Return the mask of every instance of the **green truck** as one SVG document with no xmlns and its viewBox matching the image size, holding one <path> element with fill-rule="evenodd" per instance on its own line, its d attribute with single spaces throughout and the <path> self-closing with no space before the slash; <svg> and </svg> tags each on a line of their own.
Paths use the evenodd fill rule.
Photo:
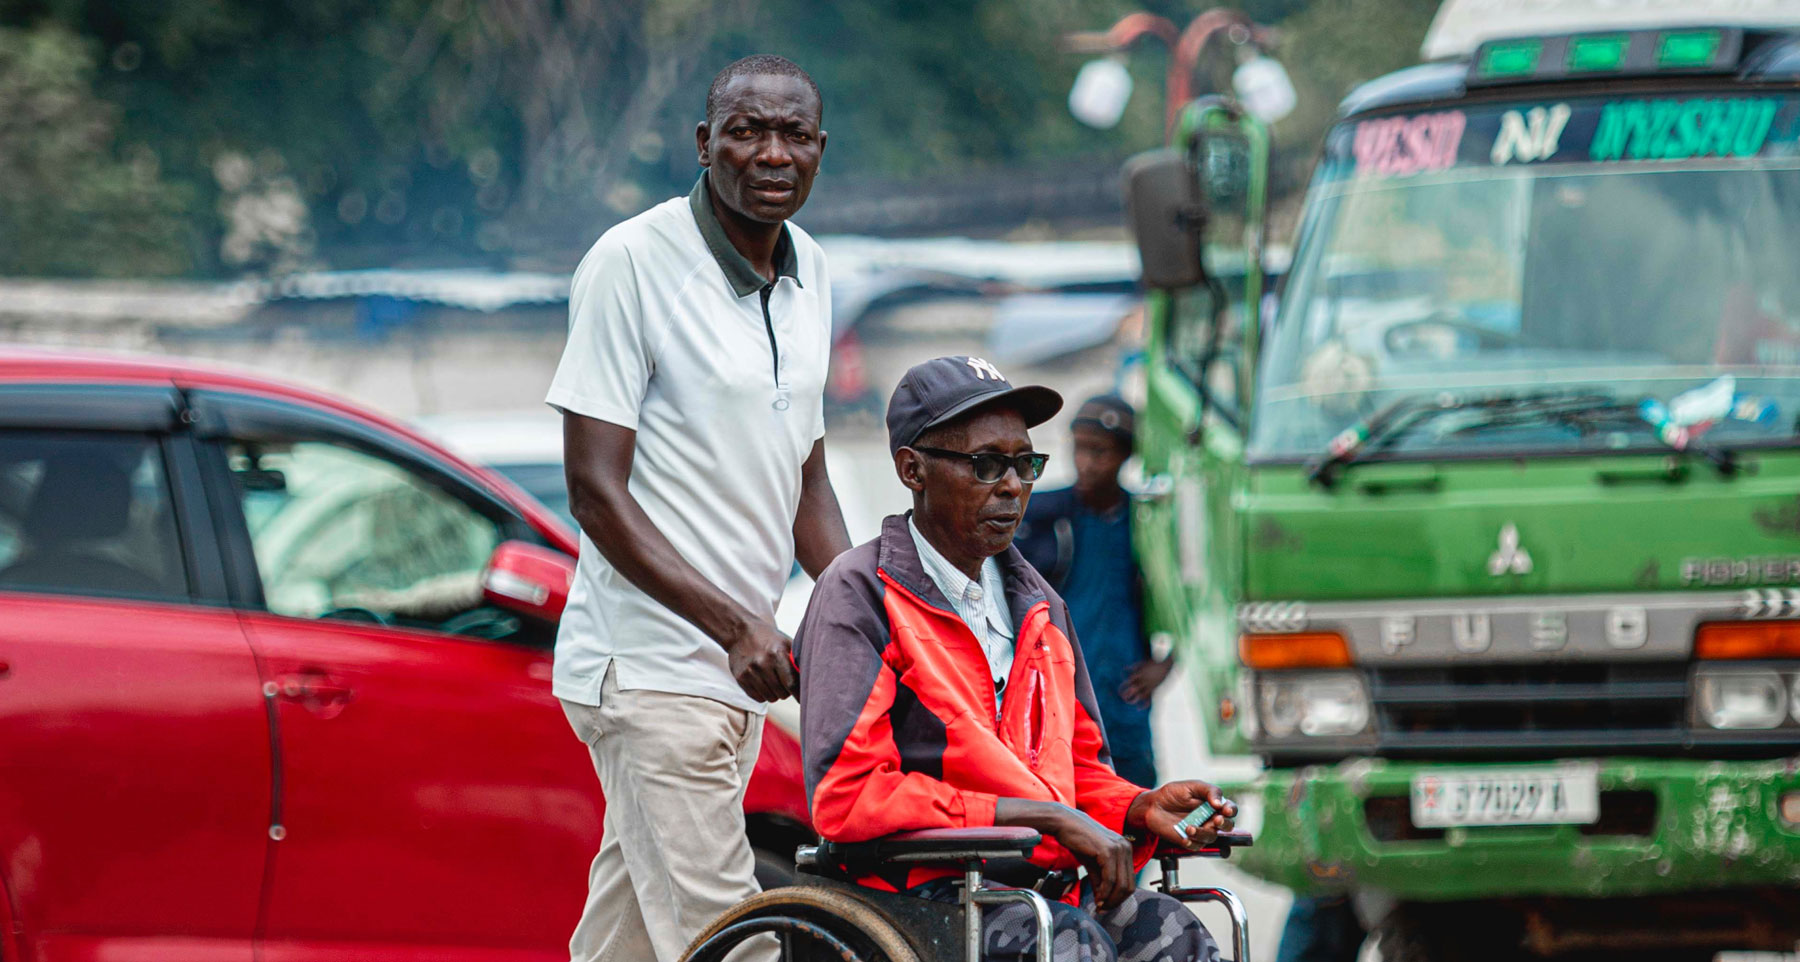
<svg viewBox="0 0 1800 962">
<path fill-rule="evenodd" d="M 1303 893 L 1350 892 L 1383 959 L 1566 956 L 1623 951 L 1656 958 L 1709 958 L 1718 948 L 1793 950 L 1800 937 L 1800 19 L 1786 5 L 1743 3 L 1730 9 L 1780 13 L 1796 23 L 1656 23 L 1493 36 L 1354 90 L 1326 135 L 1275 316 L 1267 318 L 1259 270 L 1268 142 L 1260 127 L 1225 99 L 1188 105 L 1169 147 L 1127 165 L 1127 204 L 1151 292 L 1141 453 L 1148 482 L 1136 525 L 1152 625 L 1170 634 L 1194 684 L 1212 752 L 1261 756 L 1262 774 L 1230 789 L 1260 837 L 1241 867 Z M 1249 262 L 1230 291 L 1208 260 Z M 1641 15 L 1670 5 L 1598 3 Z"/>
</svg>

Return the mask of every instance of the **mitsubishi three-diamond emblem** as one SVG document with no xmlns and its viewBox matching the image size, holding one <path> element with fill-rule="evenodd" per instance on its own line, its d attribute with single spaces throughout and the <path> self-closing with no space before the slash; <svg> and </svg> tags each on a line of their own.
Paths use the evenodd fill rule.
<svg viewBox="0 0 1800 962">
<path fill-rule="evenodd" d="M 1509 573 L 1519 575 L 1529 574 L 1533 568 L 1530 553 L 1520 546 L 1520 537 L 1516 526 L 1508 522 L 1500 531 L 1498 550 L 1492 554 L 1488 560 L 1488 570 L 1491 576 L 1498 577 Z"/>
</svg>

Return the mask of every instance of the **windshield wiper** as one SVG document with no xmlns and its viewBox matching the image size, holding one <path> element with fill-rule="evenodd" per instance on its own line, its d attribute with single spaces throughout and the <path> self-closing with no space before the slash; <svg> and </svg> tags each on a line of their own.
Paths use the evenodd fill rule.
<svg viewBox="0 0 1800 962">
<path fill-rule="evenodd" d="M 1550 420 L 1575 427 L 1584 433 L 1597 429 L 1598 423 L 1611 418 L 1643 427 L 1672 449 L 1679 450 L 1638 415 L 1638 407 L 1604 392 L 1566 390 L 1468 397 L 1460 397 L 1449 392 L 1404 396 L 1337 435 L 1324 453 L 1309 461 L 1304 470 L 1308 480 L 1330 489 L 1343 469 L 1367 458 L 1424 424 L 1448 412 L 1477 410 L 1486 412 L 1488 416 L 1453 429 L 1452 434 L 1534 423 Z M 1724 475 L 1735 471 L 1735 456 L 1729 451 L 1690 441 L 1685 447 L 1709 459 Z"/>
<path fill-rule="evenodd" d="M 1512 407 L 1571 396 L 1564 392 L 1541 392 L 1537 394 L 1470 398 L 1447 392 L 1435 393 L 1411 395 L 1397 399 L 1368 417 L 1354 424 L 1333 438 L 1325 452 L 1308 462 L 1304 469 L 1308 481 L 1328 488 L 1334 485 L 1341 470 L 1384 448 L 1410 431 L 1445 413 L 1476 408 Z"/>
<path fill-rule="evenodd" d="M 1585 437 L 1604 429 L 1633 429 L 1648 432 L 1671 451 L 1696 453 L 1712 464 L 1721 475 L 1730 476 L 1738 470 L 1737 454 L 1734 450 L 1710 444 L 1690 436 L 1678 443 L 1646 418 L 1643 411 L 1644 399 L 1628 401 L 1601 394 L 1567 397 L 1563 404 L 1495 412 L 1488 417 L 1459 426 L 1448 432 L 1449 436 L 1517 426 L 1526 426 L 1547 421 L 1572 428 Z"/>
</svg>

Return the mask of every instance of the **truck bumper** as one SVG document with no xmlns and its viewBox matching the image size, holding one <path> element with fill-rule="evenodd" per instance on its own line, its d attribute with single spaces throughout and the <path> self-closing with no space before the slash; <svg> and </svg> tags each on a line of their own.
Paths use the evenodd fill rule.
<svg viewBox="0 0 1800 962">
<path fill-rule="evenodd" d="M 1781 796 L 1800 791 L 1800 756 L 1772 761 L 1708 761 L 1618 758 L 1598 760 L 1602 821 L 1595 825 L 1472 827 L 1427 831 L 1411 826 L 1409 802 L 1413 775 L 1430 770 L 1468 770 L 1481 765 L 1353 759 L 1335 765 L 1268 771 L 1249 783 L 1228 787 L 1227 794 L 1261 808 L 1261 826 L 1253 812 L 1240 813 L 1240 822 L 1258 831 L 1257 844 L 1234 858 L 1248 872 L 1303 892 L 1320 893 L 1358 889 L 1380 889 L 1399 899 L 1440 901 L 1538 895 L 1589 897 L 1641 895 L 1698 889 L 1769 885 L 1800 888 L 1800 825 L 1782 820 Z"/>
</svg>

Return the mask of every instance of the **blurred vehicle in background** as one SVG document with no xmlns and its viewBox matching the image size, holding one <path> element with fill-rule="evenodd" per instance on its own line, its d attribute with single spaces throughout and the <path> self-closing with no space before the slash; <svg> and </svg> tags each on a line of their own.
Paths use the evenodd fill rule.
<svg viewBox="0 0 1800 962">
<path fill-rule="evenodd" d="M 507 477 L 574 527 L 564 475 L 561 416 L 546 407 L 542 412 L 527 410 L 481 414 L 436 415 L 418 418 L 414 423 L 419 429 L 465 459 Z M 877 529 L 882 512 L 872 501 L 892 502 L 894 498 L 874 498 L 856 482 L 862 465 L 855 463 L 852 455 L 839 447 L 827 447 L 827 463 L 841 507 L 854 539 Z M 791 636 L 797 629 L 811 594 L 812 580 L 795 564 L 777 609 L 777 625 Z M 798 730 L 797 704 L 789 700 L 771 716 L 791 730 Z M 885 457 L 875 470 L 886 481 Z"/>
<path fill-rule="evenodd" d="M 503 475 L 563 520 L 572 530 L 578 527 L 571 513 L 563 462 L 563 428 L 561 416 L 546 406 L 538 410 L 521 410 L 476 414 L 436 415 L 417 418 L 413 423 L 423 433 L 435 439 L 462 458 Z"/>
<path fill-rule="evenodd" d="M 1232 791 L 1259 844 L 1236 864 L 1304 894 L 1350 894 L 1386 961 L 1620 954 L 1699 960 L 1725 949 L 1791 950 L 1800 935 L 1800 370 L 1800 9 L 1784 5 L 1454 2 L 1445 5 L 1420 64 L 1353 90 L 1325 139 L 1276 322 L 1264 330 L 1255 297 L 1234 298 L 1200 252 L 1225 238 L 1258 255 L 1268 143 L 1262 128 L 1218 97 L 1187 106 L 1169 149 L 1130 163 L 1131 206 L 1149 288 L 1148 396 L 1139 449 L 1152 482 L 1136 531 L 1156 626 L 1176 636 L 1215 753 L 1255 752 L 1268 770 Z"/>
<path fill-rule="evenodd" d="M 328 396 L 262 379 L 154 360 L 0 349 L 0 755 L 0 959 L 567 959 L 567 934 L 582 908 L 586 867 L 599 847 L 604 806 L 593 770 L 550 691 L 551 644 L 573 569 L 574 530 L 500 474 L 470 465 L 411 429 Z M 810 838 L 797 742 L 771 729 L 744 802 L 761 866 L 790 864 L 794 844 Z"/>
</svg>

